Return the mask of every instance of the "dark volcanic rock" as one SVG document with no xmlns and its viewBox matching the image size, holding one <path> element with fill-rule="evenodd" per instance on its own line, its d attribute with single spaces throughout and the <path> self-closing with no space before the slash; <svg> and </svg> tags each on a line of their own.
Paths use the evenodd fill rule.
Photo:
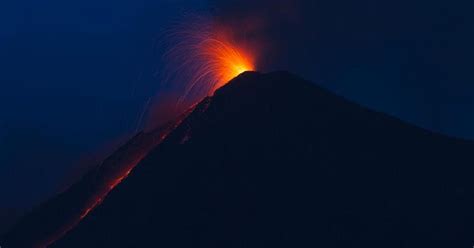
<svg viewBox="0 0 474 248">
<path fill-rule="evenodd" d="M 288 73 L 278 72 L 268 74 L 244 73 L 198 105 L 194 112 L 142 161 L 126 180 L 111 192 L 104 202 L 74 229 L 51 247 L 292 247 L 413 247 L 436 247 L 465 248 L 474 245 L 474 182 L 471 178 L 474 172 L 473 143 L 436 134 L 404 123 L 394 118 L 358 106 Z"/>
</svg>

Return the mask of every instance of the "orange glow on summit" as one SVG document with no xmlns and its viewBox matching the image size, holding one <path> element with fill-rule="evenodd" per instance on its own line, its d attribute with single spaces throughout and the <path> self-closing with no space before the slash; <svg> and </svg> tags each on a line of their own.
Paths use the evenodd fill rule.
<svg viewBox="0 0 474 248">
<path fill-rule="evenodd" d="M 203 41 L 199 44 L 199 54 L 202 58 L 204 63 L 203 70 L 196 75 L 198 78 L 207 74 L 212 76 L 214 85 L 211 91 L 214 91 L 238 75 L 246 71 L 251 71 L 255 70 L 253 60 L 249 55 L 245 54 L 232 44 L 226 41 L 211 38 Z"/>
<path fill-rule="evenodd" d="M 242 40 L 235 40 L 235 31 L 215 24 L 202 18 L 192 18 L 192 20 L 182 23 L 172 28 L 167 36 L 167 51 L 163 57 L 165 66 L 163 70 L 164 74 L 163 83 L 167 84 L 167 88 L 172 88 L 175 92 L 179 92 L 180 98 L 177 105 L 184 103 L 189 105 L 198 102 L 204 97 L 213 94 L 215 90 L 221 87 L 238 75 L 246 71 L 252 71 L 256 70 L 256 60 L 255 49 L 250 49 L 249 44 Z"/>
</svg>

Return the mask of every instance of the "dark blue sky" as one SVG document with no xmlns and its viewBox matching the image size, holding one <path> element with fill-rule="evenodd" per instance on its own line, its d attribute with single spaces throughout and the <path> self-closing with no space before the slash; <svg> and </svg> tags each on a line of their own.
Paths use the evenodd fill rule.
<svg viewBox="0 0 474 248">
<path fill-rule="evenodd" d="M 94 158 L 103 156 L 135 131 L 146 102 L 159 91 L 159 79 L 153 76 L 160 69 L 160 56 L 163 52 L 157 45 L 171 22 L 188 12 L 199 13 L 211 9 L 220 22 L 233 28 L 242 39 L 263 45 L 259 67 L 265 70 L 285 69 L 301 75 L 342 95 L 372 108 L 392 114 L 412 123 L 453 136 L 474 139 L 474 75 L 472 71 L 474 55 L 474 2 L 465 0 L 448 1 L 434 0 L 401 0 L 388 3 L 374 0 L 342 1 L 290 0 L 212 0 L 210 4 L 203 0 L 137 0 L 133 1 L 89 0 L 62 1 L 58 0 L 9 0 L 0 2 L 0 183 L 1 209 L 9 207 L 29 207 L 46 198 L 66 184 L 77 167 L 91 165 Z M 251 25 L 256 19 L 260 25 Z"/>
</svg>

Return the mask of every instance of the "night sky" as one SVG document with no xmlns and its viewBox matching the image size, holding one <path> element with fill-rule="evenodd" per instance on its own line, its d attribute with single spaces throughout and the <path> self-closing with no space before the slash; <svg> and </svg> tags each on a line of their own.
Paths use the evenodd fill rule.
<svg viewBox="0 0 474 248">
<path fill-rule="evenodd" d="M 407 0 L 393 1 L 360 0 L 356 1 L 329 0 L 293 1 L 272 0 L 211 1 L 171 0 L 101 1 L 18 0 L 0 2 L 0 184 L 1 208 L 27 208 L 39 203 L 71 182 L 77 172 L 101 158 L 141 127 L 146 120 L 140 121 L 145 106 L 160 90 L 157 74 L 162 66 L 160 42 L 171 23 L 187 13 L 212 14 L 217 22 L 232 29 L 237 40 L 259 47 L 257 68 L 266 71 L 284 69 L 301 75 L 341 95 L 371 108 L 391 114 L 411 123 L 452 136 L 474 139 L 474 75 L 472 69 L 474 54 L 474 2 L 466 0 L 451 1 L 431 0 L 411 1 Z"/>
</svg>

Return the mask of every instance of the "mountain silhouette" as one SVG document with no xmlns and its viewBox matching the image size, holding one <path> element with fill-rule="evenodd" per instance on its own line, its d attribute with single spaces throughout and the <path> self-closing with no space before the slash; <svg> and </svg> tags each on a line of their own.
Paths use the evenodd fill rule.
<svg viewBox="0 0 474 248">
<path fill-rule="evenodd" d="M 162 141 L 153 145 L 126 179 L 111 191 L 104 200 L 73 228 L 52 243 L 51 247 L 261 247 L 414 247 L 472 247 L 474 243 L 474 142 L 444 136 L 405 123 L 393 117 L 364 108 L 287 72 L 260 73 L 246 71 L 197 105 Z M 35 227 L 37 235 L 41 234 L 41 225 L 47 225 L 27 218 L 6 235 L 1 244 L 7 247 L 19 247 Z M 68 206 L 60 203 L 56 212 L 41 213 L 44 219 L 55 220 L 63 218 L 61 209 L 67 211 Z"/>
</svg>

